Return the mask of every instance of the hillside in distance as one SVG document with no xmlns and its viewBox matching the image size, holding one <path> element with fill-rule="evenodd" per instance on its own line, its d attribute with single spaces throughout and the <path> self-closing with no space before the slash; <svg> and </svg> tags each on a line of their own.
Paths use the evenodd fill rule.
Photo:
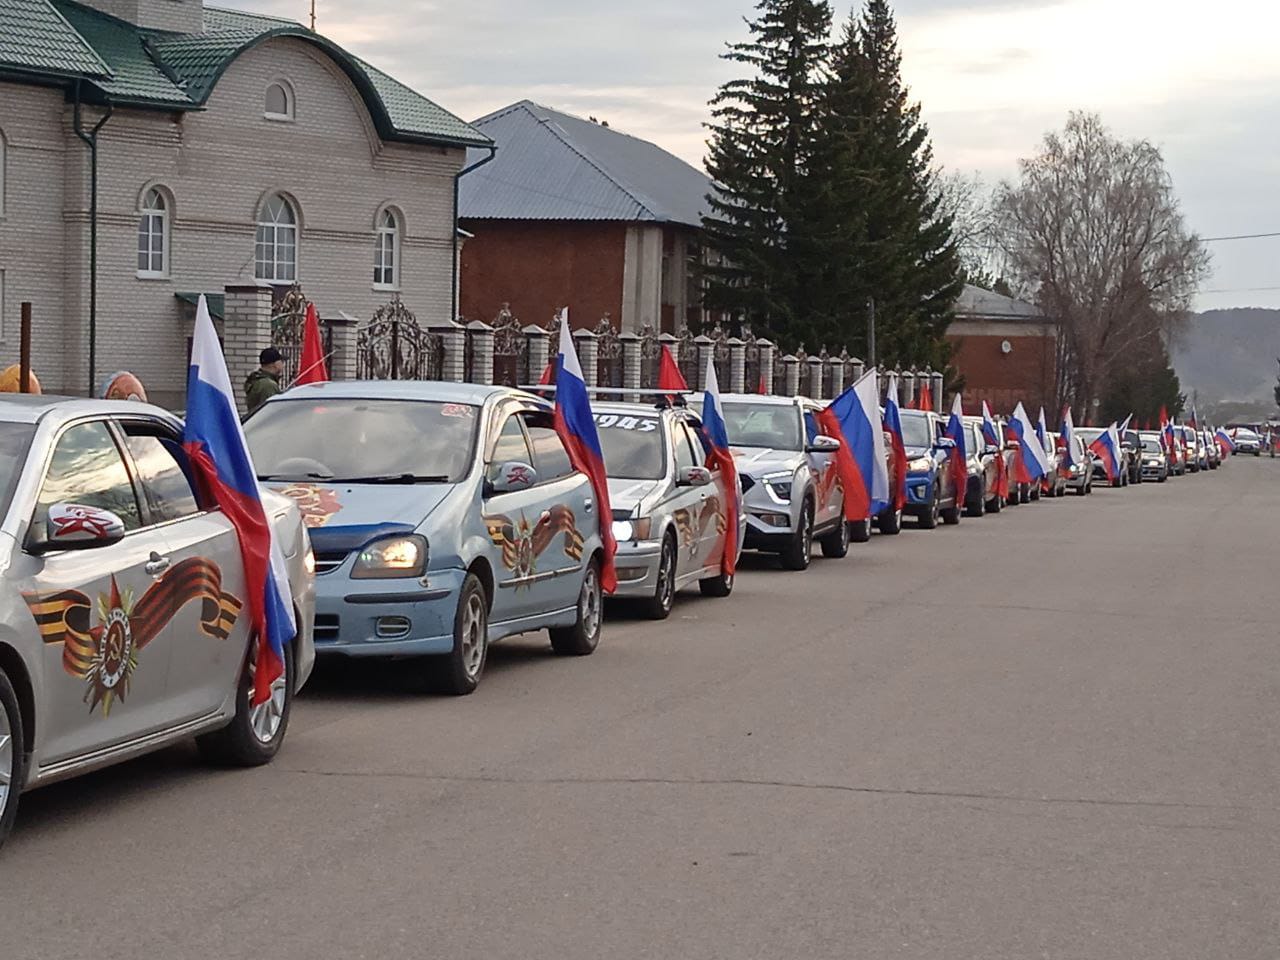
<svg viewBox="0 0 1280 960">
<path fill-rule="evenodd" d="M 1193 315 L 1185 331 L 1172 345 L 1172 360 L 1183 390 L 1189 399 L 1195 394 L 1202 412 L 1216 406 L 1229 407 L 1238 417 L 1244 409 L 1253 409 L 1257 416 L 1274 415 L 1277 411 L 1273 391 L 1278 370 L 1277 359 L 1280 355 L 1280 310 L 1263 308 L 1237 308 L 1207 311 Z"/>
</svg>

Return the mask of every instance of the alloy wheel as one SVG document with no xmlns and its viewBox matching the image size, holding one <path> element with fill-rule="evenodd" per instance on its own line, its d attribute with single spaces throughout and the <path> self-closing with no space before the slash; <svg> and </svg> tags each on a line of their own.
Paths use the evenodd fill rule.
<svg viewBox="0 0 1280 960">
<path fill-rule="evenodd" d="M 487 640 L 487 625 L 485 621 L 484 598 L 479 592 L 471 592 L 467 597 L 462 613 L 461 636 L 461 661 L 463 669 L 468 677 L 474 679 L 479 673 L 483 665 Z"/>
<path fill-rule="evenodd" d="M 675 588 L 675 548 L 673 542 L 669 539 L 664 539 L 660 557 L 658 574 L 657 595 L 656 599 L 663 610 L 669 610 L 673 603 Z"/>
<path fill-rule="evenodd" d="M 15 789 L 12 781 L 15 765 L 15 745 L 12 731 L 6 711 L 0 705 L 0 812 L 4 811 L 8 802 L 10 790 Z"/>
<path fill-rule="evenodd" d="M 272 682 L 267 700 L 255 706 L 251 704 L 249 712 L 250 726 L 256 739 L 261 743 L 268 744 L 274 740 L 280 729 L 283 720 L 288 693 L 288 682 L 287 671 L 282 670 L 281 675 Z M 252 702 L 254 686 L 251 682 L 247 695 Z"/>
<path fill-rule="evenodd" d="M 595 563 L 589 565 L 584 580 L 580 602 L 580 615 L 584 632 L 587 637 L 595 637 L 599 630 L 601 617 L 601 599 L 598 572 Z"/>
</svg>

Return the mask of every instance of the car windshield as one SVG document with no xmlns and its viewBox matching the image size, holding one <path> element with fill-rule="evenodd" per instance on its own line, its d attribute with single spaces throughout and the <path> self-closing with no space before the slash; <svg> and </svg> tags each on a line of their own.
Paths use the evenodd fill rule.
<svg viewBox="0 0 1280 960">
<path fill-rule="evenodd" d="M 1161 445 L 1158 439 L 1148 439 L 1144 438 L 1142 441 L 1142 446 L 1144 451 L 1155 453 L 1158 453 L 1162 451 Z"/>
<path fill-rule="evenodd" d="M 931 422 L 925 414 L 908 411 L 902 411 L 901 418 L 904 447 L 931 447 L 935 439 L 931 434 Z"/>
<path fill-rule="evenodd" d="M 723 404 L 728 438 L 731 445 L 798 451 L 803 449 L 800 427 L 800 420 L 795 407 L 789 404 L 758 404 L 739 402 L 728 402 Z"/>
<path fill-rule="evenodd" d="M 1077 433 L 1085 444 L 1090 444 L 1098 438 L 1104 431 L 1100 428 L 1077 428 Z"/>
<path fill-rule="evenodd" d="M 301 400 L 276 400 L 265 405 L 245 423 L 245 434 L 259 479 L 290 481 L 307 480 L 377 483 L 456 482 L 466 475 L 472 463 L 480 410 L 473 405 L 396 399 L 324 398 Z"/>
<path fill-rule="evenodd" d="M 666 467 L 661 425 L 659 417 L 602 412 L 595 415 L 607 475 L 612 478 L 635 479 L 659 479 L 664 476 Z"/>
<path fill-rule="evenodd" d="M 0 422 L 0 516 L 7 514 L 16 483 L 21 472 L 34 431 L 34 425 L 24 423 Z"/>
</svg>

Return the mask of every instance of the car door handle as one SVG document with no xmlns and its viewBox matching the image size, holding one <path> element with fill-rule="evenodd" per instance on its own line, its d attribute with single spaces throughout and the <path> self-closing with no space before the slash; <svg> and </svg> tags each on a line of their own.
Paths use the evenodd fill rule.
<svg viewBox="0 0 1280 960">
<path fill-rule="evenodd" d="M 150 555 L 148 562 L 144 565 L 144 570 L 147 575 L 155 577 L 165 572 L 171 566 L 171 560 L 167 557 L 163 557 L 153 551 Z"/>
<path fill-rule="evenodd" d="M 584 511 L 587 513 L 592 513 L 594 505 L 592 498 L 586 498 L 584 501 Z"/>
</svg>

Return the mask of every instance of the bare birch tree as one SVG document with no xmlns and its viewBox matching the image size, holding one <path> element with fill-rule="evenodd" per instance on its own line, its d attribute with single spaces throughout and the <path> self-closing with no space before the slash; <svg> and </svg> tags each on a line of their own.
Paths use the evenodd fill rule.
<svg viewBox="0 0 1280 960">
<path fill-rule="evenodd" d="M 1146 140 L 1120 141 L 1095 114 L 1072 113 L 1063 131 L 1046 134 L 1038 156 L 1021 161 L 1018 182 L 1001 184 L 995 203 L 996 228 L 1012 279 L 1033 294 L 1043 311 L 1056 322 L 1058 335 L 1057 396 L 1087 418 L 1093 399 L 1101 397 L 1114 370 L 1134 353 L 1156 350 L 1184 322 L 1199 285 L 1208 273 L 1209 259 L 1198 237 L 1187 229 L 1160 151 Z"/>
</svg>

